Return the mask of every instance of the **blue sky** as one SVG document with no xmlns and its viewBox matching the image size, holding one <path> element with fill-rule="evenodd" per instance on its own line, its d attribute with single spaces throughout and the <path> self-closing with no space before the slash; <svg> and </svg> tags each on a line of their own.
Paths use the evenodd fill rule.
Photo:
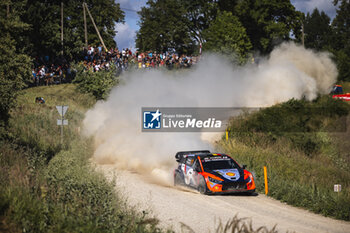
<svg viewBox="0 0 350 233">
<path fill-rule="evenodd" d="M 147 0 L 116 0 L 117 3 L 120 3 L 122 9 L 125 13 L 125 23 L 116 25 L 117 34 L 115 38 L 117 42 L 119 49 L 128 48 L 135 49 L 135 40 L 136 32 L 139 28 L 137 22 L 139 21 L 139 17 L 137 13 L 141 8 L 146 5 Z M 312 12 L 314 8 L 318 8 L 320 11 L 324 11 L 329 17 L 334 18 L 336 14 L 336 9 L 332 3 L 333 0 L 291 0 L 292 4 L 296 7 L 296 9 L 305 13 Z"/>
</svg>

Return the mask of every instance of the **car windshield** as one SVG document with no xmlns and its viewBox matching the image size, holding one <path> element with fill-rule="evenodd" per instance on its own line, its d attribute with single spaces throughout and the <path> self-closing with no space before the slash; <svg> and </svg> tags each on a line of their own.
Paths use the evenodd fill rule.
<svg viewBox="0 0 350 233">
<path fill-rule="evenodd" d="M 220 169 L 228 169 L 237 168 L 239 167 L 237 163 L 231 159 L 229 158 L 218 158 L 214 159 L 208 158 L 206 158 L 202 160 L 202 163 L 204 171 L 210 171 Z"/>
</svg>

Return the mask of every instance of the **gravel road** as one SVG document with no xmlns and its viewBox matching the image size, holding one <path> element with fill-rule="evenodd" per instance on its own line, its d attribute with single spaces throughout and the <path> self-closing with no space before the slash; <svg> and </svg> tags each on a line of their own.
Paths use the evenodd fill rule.
<svg viewBox="0 0 350 233">
<path fill-rule="evenodd" d="M 340 233 L 350 232 L 350 222 L 337 220 L 312 213 L 306 210 L 290 206 L 261 194 L 254 196 L 230 195 L 222 195 L 208 196 L 199 194 L 197 191 L 184 188 L 178 188 L 167 185 L 158 184 L 147 178 L 147 176 L 127 171 L 120 171 L 110 165 L 99 165 L 99 168 L 109 177 L 116 175 L 117 188 L 127 197 L 128 203 L 140 210 L 145 210 L 160 220 L 162 226 L 166 228 L 170 227 L 177 232 L 186 232 L 182 225 L 183 223 L 198 233 L 213 232 L 220 221 L 224 223 L 236 215 L 240 218 L 246 218 L 252 221 L 254 229 L 264 225 L 270 229 L 276 225 L 277 232 L 294 232 L 317 233 L 325 232 Z"/>
</svg>

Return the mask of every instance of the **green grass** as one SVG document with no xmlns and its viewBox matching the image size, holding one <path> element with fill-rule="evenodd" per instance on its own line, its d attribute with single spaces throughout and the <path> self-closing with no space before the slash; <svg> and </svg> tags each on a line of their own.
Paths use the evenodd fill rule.
<svg viewBox="0 0 350 233">
<path fill-rule="evenodd" d="M 157 223 L 157 219 L 149 218 L 144 214 L 129 208 L 123 197 L 119 196 L 112 182 L 108 182 L 103 175 L 95 171 L 88 161 L 93 152 L 91 139 L 80 136 L 80 129 L 85 112 L 95 104 L 95 96 L 80 93 L 74 84 L 54 86 L 30 88 L 23 91 L 19 94 L 17 108 L 12 108 L 7 137 L 0 139 L 0 231 L 13 232 L 162 232 Z M 269 195 L 290 204 L 306 208 L 315 212 L 349 221 L 350 199 L 350 185 L 348 145 L 342 142 L 347 136 L 343 134 L 332 134 L 324 132 L 313 132 L 311 136 L 305 136 L 299 138 L 311 138 L 317 145 L 317 150 L 310 154 L 305 153 L 304 146 L 296 146 L 295 136 L 281 135 L 271 133 L 266 135 L 256 132 L 245 137 L 239 137 L 231 132 L 229 141 L 218 142 L 219 149 L 234 156 L 240 163 L 248 165 L 248 169 L 255 173 L 258 191 L 263 192 L 263 166 L 268 166 L 269 182 Z M 65 117 L 69 122 L 64 131 L 64 144 L 60 144 L 60 128 L 55 124 L 59 116 L 55 105 L 70 105 Z M 238 231 L 239 221 L 234 220 L 218 227 L 215 231 L 219 232 L 227 228 Z M 333 186 L 336 182 L 342 184 L 342 192 L 338 195 L 333 192 Z M 46 100 L 46 104 L 37 104 L 34 99 L 39 96 Z M 246 232 L 255 232 L 247 226 Z M 238 126 L 233 124 L 231 130 Z"/>
<path fill-rule="evenodd" d="M 342 85 L 343 89 L 343 92 L 346 93 L 350 93 L 350 82 L 341 82 L 338 84 Z"/>
<path fill-rule="evenodd" d="M 80 129 L 85 111 L 93 106 L 96 100 L 92 95 L 79 93 L 74 84 L 31 88 L 22 91 L 19 96 L 17 107 L 11 111 L 11 117 L 8 128 L 8 135 L 0 141 L 0 197 L 1 229 L 5 231 L 23 232 L 163 232 L 157 225 L 157 220 L 129 208 L 122 196 L 118 195 L 112 182 L 108 182 L 103 175 L 95 171 L 88 161 L 93 152 L 91 139 L 80 137 Z M 64 131 L 64 144 L 60 144 L 60 128 L 55 124 L 59 116 L 55 106 L 64 104 L 70 106 L 65 116 L 69 122 Z M 45 104 L 35 103 L 35 98 L 40 96 L 47 100 Z"/>
<path fill-rule="evenodd" d="M 218 143 L 218 149 L 230 154 L 242 164 L 248 164 L 248 169 L 255 173 L 258 192 L 264 192 L 264 186 L 263 167 L 266 166 L 268 170 L 269 190 L 269 195 L 286 203 L 308 209 L 317 213 L 349 221 L 350 217 L 350 169 L 348 147 L 345 140 L 350 132 L 321 132 L 312 127 L 314 122 L 319 122 L 321 127 L 333 118 L 335 122 L 338 117 L 336 113 L 343 112 L 343 107 L 347 108 L 348 104 L 334 101 L 327 97 L 326 103 L 335 103 L 331 108 L 325 108 L 323 115 L 311 111 L 307 114 L 302 128 L 298 129 L 296 133 L 282 130 L 300 122 L 294 119 L 304 119 L 294 107 L 298 105 L 298 110 L 304 106 L 310 108 L 325 104 L 322 98 L 312 103 L 301 101 L 297 102 L 302 106 L 292 101 L 256 113 L 232 120 L 230 126 L 230 137 L 228 141 L 223 140 Z M 341 193 L 334 193 L 333 184 L 342 184 L 342 189 Z M 309 150 L 308 141 L 312 142 L 313 150 Z M 278 115 L 278 124 L 272 124 L 277 121 L 273 119 Z M 324 120 L 330 115 L 330 119 Z M 308 130 L 303 131 L 307 126 Z M 275 110 L 279 110 L 278 114 Z"/>
</svg>

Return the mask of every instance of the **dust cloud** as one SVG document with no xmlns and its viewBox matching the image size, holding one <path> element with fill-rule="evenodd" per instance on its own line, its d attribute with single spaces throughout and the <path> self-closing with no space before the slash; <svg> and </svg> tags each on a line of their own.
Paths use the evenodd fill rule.
<svg viewBox="0 0 350 233">
<path fill-rule="evenodd" d="M 145 70 L 125 73 L 122 78 L 122 84 L 113 88 L 107 101 L 100 101 L 90 110 L 86 114 L 83 131 L 85 135 L 94 137 L 95 149 L 93 159 L 100 164 L 114 164 L 119 168 L 136 170 L 155 175 L 162 181 L 166 182 L 170 179 L 175 163 L 174 155 L 178 151 L 185 150 L 212 149 L 210 143 L 211 137 L 205 134 L 195 133 L 149 133 L 141 132 L 141 107 L 265 107 L 294 98 L 298 99 L 305 98 L 309 100 L 316 98 L 318 94 L 328 94 L 336 80 L 337 70 L 329 55 L 325 53 L 317 53 L 292 43 L 285 43 L 274 49 L 268 58 L 260 58 L 258 64 L 248 64 L 242 67 L 234 66 L 224 59 L 214 55 L 207 55 L 192 69 L 181 72 L 173 72 L 157 70 Z"/>
</svg>

